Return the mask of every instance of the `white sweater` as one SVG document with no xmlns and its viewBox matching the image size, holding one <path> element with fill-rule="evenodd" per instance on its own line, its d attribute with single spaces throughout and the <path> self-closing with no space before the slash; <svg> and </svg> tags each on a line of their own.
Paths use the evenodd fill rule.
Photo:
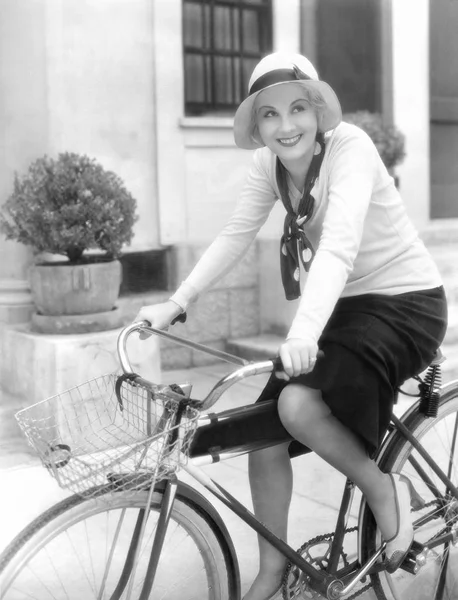
<svg viewBox="0 0 458 600">
<path fill-rule="evenodd" d="M 403 202 L 373 143 L 367 134 L 353 124 L 341 123 L 327 138 L 325 154 L 319 176 L 312 191 L 315 201 L 314 213 L 304 229 L 316 252 L 306 280 L 297 312 L 287 337 L 318 340 L 339 298 L 372 293 L 392 295 L 442 286 L 442 281 L 436 266 L 407 215 Z M 233 215 L 227 224 L 171 299 L 186 310 L 187 306 L 237 264 L 266 220 L 279 195 L 275 174 L 276 156 L 265 146 L 254 153 L 252 166 Z M 293 208 L 297 208 L 301 195 L 289 178 L 289 186 Z"/>
</svg>

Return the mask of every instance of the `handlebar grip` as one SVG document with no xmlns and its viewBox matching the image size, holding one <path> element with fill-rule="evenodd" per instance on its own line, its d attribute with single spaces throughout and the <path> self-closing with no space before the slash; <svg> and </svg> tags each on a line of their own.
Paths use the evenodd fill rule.
<svg viewBox="0 0 458 600">
<path fill-rule="evenodd" d="M 185 323 L 187 319 L 187 315 L 186 311 L 181 313 L 171 321 L 171 325 L 173 325 L 177 323 L 178 322 Z"/>
</svg>

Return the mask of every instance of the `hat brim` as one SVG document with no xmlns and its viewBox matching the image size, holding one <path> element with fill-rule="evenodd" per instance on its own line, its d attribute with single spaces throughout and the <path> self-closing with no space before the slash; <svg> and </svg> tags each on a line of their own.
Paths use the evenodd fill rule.
<svg viewBox="0 0 458 600">
<path fill-rule="evenodd" d="M 255 149 L 265 146 L 261 141 L 256 141 L 252 136 L 252 125 L 253 123 L 252 114 L 254 103 L 258 95 L 266 89 L 280 85 L 297 85 L 297 84 L 317 90 L 321 95 L 326 105 L 326 109 L 323 111 L 318 130 L 324 133 L 333 129 L 342 121 L 342 113 L 341 106 L 336 94 L 329 84 L 323 81 L 315 80 L 299 80 L 297 81 L 279 82 L 265 88 L 249 96 L 241 103 L 236 112 L 234 119 L 233 133 L 235 142 L 237 146 L 243 149 Z"/>
</svg>

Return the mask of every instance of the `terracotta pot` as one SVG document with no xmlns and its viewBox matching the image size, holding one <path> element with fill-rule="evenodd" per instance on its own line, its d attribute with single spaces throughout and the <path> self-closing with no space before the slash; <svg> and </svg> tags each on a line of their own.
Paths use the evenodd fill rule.
<svg viewBox="0 0 458 600">
<path fill-rule="evenodd" d="M 122 277 L 122 270 L 121 263 L 117 260 L 109 261 L 87 262 L 82 264 L 74 265 L 63 263 L 50 263 L 35 265 L 31 268 L 30 278 L 32 297 L 38 313 L 44 315 L 78 315 L 99 313 L 112 310 L 118 298 Z"/>
</svg>

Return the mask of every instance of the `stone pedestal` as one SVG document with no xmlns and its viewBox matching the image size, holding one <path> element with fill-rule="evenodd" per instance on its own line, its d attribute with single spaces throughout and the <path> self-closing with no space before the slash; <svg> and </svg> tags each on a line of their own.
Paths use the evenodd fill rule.
<svg viewBox="0 0 458 600">
<path fill-rule="evenodd" d="M 0 380 L 3 391 L 16 402 L 18 410 L 104 374 L 120 371 L 116 344 L 120 329 L 102 332 L 73 335 L 44 335 L 31 332 L 29 324 L 3 326 L 0 332 Z M 153 337 L 141 342 L 136 333 L 128 339 L 127 350 L 134 370 L 150 381 L 159 383 L 161 372 L 160 365 L 159 342 Z"/>
<path fill-rule="evenodd" d="M 33 305 L 28 281 L 15 279 L 0 279 L 0 323 L 16 323 L 29 321 L 33 310 Z"/>
</svg>

